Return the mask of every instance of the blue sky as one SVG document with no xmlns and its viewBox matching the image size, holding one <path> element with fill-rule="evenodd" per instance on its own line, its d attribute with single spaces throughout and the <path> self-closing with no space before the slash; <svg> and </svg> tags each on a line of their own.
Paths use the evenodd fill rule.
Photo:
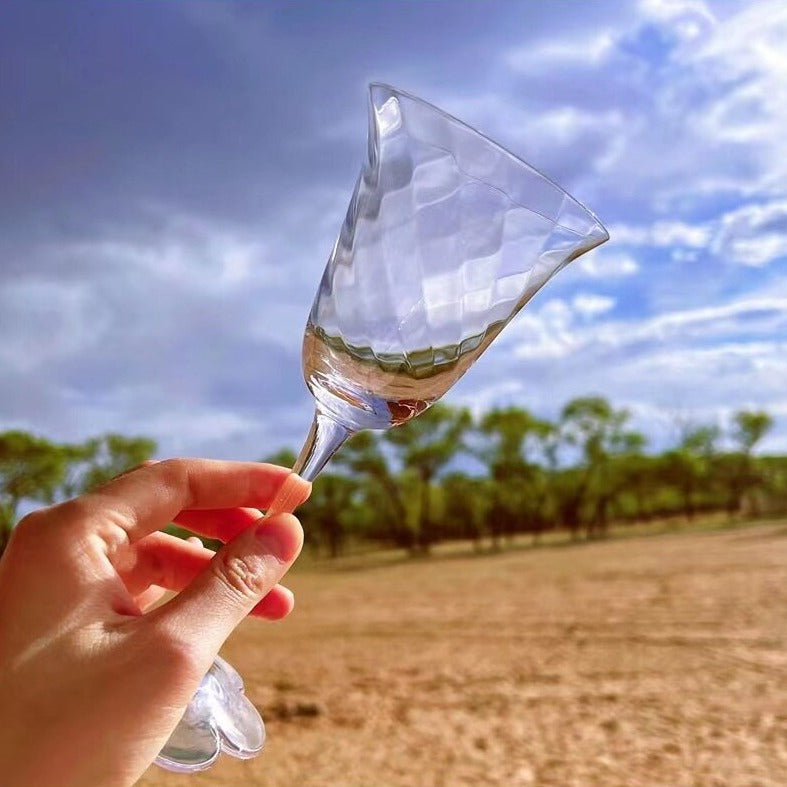
<svg viewBox="0 0 787 787">
<path fill-rule="evenodd" d="M 662 449 L 686 423 L 725 423 L 737 408 L 766 408 L 777 421 L 762 449 L 787 453 L 787 6 L 782 2 L 680 0 L 582 3 L 438 0 L 385 2 L 3 3 L 0 35 L 0 428 L 23 428 L 61 440 L 76 440 L 107 431 L 153 436 L 163 455 L 184 454 L 253 459 L 301 442 L 312 408 L 300 372 L 300 337 L 316 286 L 344 213 L 365 150 L 367 82 L 379 79 L 421 96 L 479 128 L 552 177 L 595 211 L 612 233 L 612 241 L 571 265 L 540 292 L 447 398 L 477 408 L 516 403 L 551 418 L 571 396 L 596 392 L 631 410 L 634 424 Z"/>
</svg>

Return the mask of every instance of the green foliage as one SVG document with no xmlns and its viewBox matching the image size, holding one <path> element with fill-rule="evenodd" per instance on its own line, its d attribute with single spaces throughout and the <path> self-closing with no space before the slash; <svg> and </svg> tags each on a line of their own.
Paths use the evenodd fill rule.
<svg viewBox="0 0 787 787">
<path fill-rule="evenodd" d="M 536 452 L 549 457 L 554 428 L 548 423 L 535 417 L 526 410 L 512 406 L 493 409 L 482 417 L 479 426 L 481 446 L 476 455 L 488 468 L 488 491 L 489 503 L 485 511 L 486 528 L 496 548 L 502 537 L 519 532 L 529 532 L 536 536 L 546 529 L 547 500 L 549 493 L 546 474 L 531 458 Z"/>
<path fill-rule="evenodd" d="M 361 479 L 359 495 L 363 505 L 368 508 L 370 517 L 374 511 L 373 519 L 366 518 L 364 530 L 377 540 L 384 540 L 398 547 L 411 548 L 413 543 L 413 528 L 409 526 L 408 514 L 406 504 L 406 490 L 392 469 L 389 459 L 386 455 L 379 434 L 367 431 L 357 434 L 351 438 L 334 459 L 334 464 L 345 468 Z"/>
<path fill-rule="evenodd" d="M 151 439 L 140 437 L 127 437 L 117 434 L 108 434 L 86 442 L 87 454 L 83 459 L 84 467 L 79 491 L 85 491 L 100 485 L 149 459 L 156 450 L 156 443 Z"/>
<path fill-rule="evenodd" d="M 436 493 L 439 507 L 442 511 L 443 527 L 440 534 L 445 538 L 453 537 L 472 540 L 477 546 L 483 534 L 488 505 L 486 484 L 484 480 L 467 476 L 466 474 L 457 472 L 446 475 Z"/>
<path fill-rule="evenodd" d="M 576 536 L 583 522 L 589 537 L 605 536 L 611 513 L 617 503 L 617 499 L 627 486 L 630 465 L 641 453 L 646 441 L 642 434 L 624 429 L 630 415 L 626 409 L 617 410 L 604 398 L 597 396 L 577 398 L 567 403 L 562 410 L 559 429 L 565 443 L 578 449 L 580 453 L 579 472 L 564 475 L 561 483 L 569 488 L 562 490 L 566 500 L 562 503 L 563 523 Z"/>
<path fill-rule="evenodd" d="M 270 455 L 265 457 L 260 461 L 267 463 L 290 468 L 295 464 L 297 457 L 295 453 L 290 448 L 283 448 Z"/>
<path fill-rule="evenodd" d="M 67 466 L 67 454 L 64 448 L 45 439 L 20 431 L 9 431 L 0 434 L 0 505 L 5 514 L 13 518 L 16 514 L 19 503 L 24 500 L 29 500 L 42 503 L 52 503 L 59 484 L 65 477 Z"/>
<path fill-rule="evenodd" d="M 21 504 L 45 505 L 74 496 L 102 483 L 149 458 L 156 450 L 156 443 L 146 438 L 128 437 L 116 434 L 109 434 L 78 444 L 58 444 L 23 431 L 0 432 L 0 553 L 4 547 L 18 516 Z"/>
<path fill-rule="evenodd" d="M 692 517 L 701 512 L 720 511 L 758 513 L 787 508 L 787 464 L 755 458 L 751 452 L 773 422 L 767 414 L 742 412 L 733 417 L 727 439 L 741 448 L 735 452 L 721 452 L 722 431 L 714 424 L 685 425 L 675 446 L 659 455 L 647 454 L 645 437 L 629 427 L 629 413 L 597 395 L 568 401 L 554 424 L 516 406 L 494 409 L 473 420 L 467 411 L 440 402 L 411 422 L 384 434 L 364 432 L 349 440 L 315 484 L 312 498 L 300 511 L 310 545 L 329 555 L 339 555 L 349 542 L 370 541 L 400 547 L 414 553 L 428 551 L 430 544 L 447 539 L 470 539 L 479 546 L 486 539 L 500 549 L 515 534 L 530 533 L 535 540 L 548 529 L 563 528 L 576 537 L 604 537 L 611 522 L 645 521 L 658 517 Z M 485 471 L 474 476 L 460 470 L 464 454 L 480 462 Z M 291 466 L 294 453 L 280 452 L 268 461 Z"/>
<path fill-rule="evenodd" d="M 773 418 L 768 414 L 762 411 L 738 411 L 733 417 L 733 438 L 745 454 L 750 454 L 755 446 L 773 426 Z"/>
<path fill-rule="evenodd" d="M 20 431 L 7 431 L 0 434 L 0 552 L 4 548 L 17 517 L 19 505 L 24 501 L 42 504 L 53 503 L 58 487 L 62 482 L 67 472 L 67 453 L 64 448 L 45 439 Z"/>
<path fill-rule="evenodd" d="M 557 421 L 550 423 L 517 406 L 492 409 L 475 422 L 468 411 L 439 402 L 411 422 L 382 434 L 364 431 L 349 440 L 315 484 L 312 496 L 300 511 L 310 547 L 334 558 L 355 542 L 375 542 L 415 552 L 426 552 L 435 541 L 467 538 L 480 546 L 484 539 L 501 548 L 512 535 L 530 533 L 535 540 L 547 529 L 562 528 L 576 537 L 603 537 L 610 522 L 643 521 L 658 517 L 691 519 L 701 512 L 726 512 L 729 517 L 787 513 L 787 457 L 759 457 L 755 450 L 774 423 L 766 412 L 741 410 L 733 415 L 726 433 L 714 424 L 685 424 L 674 446 L 658 455 L 645 453 L 645 437 L 629 428 L 629 413 L 597 395 L 566 402 Z M 23 505 L 48 504 L 80 493 L 151 457 L 157 446 L 146 438 L 109 434 L 78 444 L 57 444 L 19 430 L 0 433 L 0 550 Z M 283 466 L 292 466 L 297 456 L 285 448 L 265 460 Z M 469 475 L 463 456 L 480 463 L 484 471 Z M 172 525 L 171 532 L 184 537 L 188 533 Z"/>
<path fill-rule="evenodd" d="M 353 517 L 355 502 L 355 494 L 359 484 L 355 479 L 334 472 L 322 472 L 319 483 L 314 485 L 311 497 L 299 512 L 307 538 L 311 539 L 314 547 L 323 547 L 331 558 L 338 557 L 343 551 Z"/>
<path fill-rule="evenodd" d="M 385 439 L 396 449 L 403 469 L 414 471 L 419 481 L 420 500 L 415 545 L 419 552 L 427 552 L 435 537 L 435 525 L 431 510 L 431 487 L 437 476 L 464 448 L 463 440 L 472 423 L 469 411 L 440 403 L 434 405 L 419 416 L 401 427 L 385 432 Z"/>
</svg>

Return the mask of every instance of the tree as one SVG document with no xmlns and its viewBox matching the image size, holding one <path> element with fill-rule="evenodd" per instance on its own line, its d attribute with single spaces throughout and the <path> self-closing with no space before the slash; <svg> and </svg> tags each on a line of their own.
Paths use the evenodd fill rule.
<svg viewBox="0 0 787 787">
<path fill-rule="evenodd" d="M 157 449 L 156 441 L 143 437 L 129 437 L 114 433 L 110 433 L 88 441 L 84 446 L 84 453 L 77 452 L 76 456 L 79 461 L 87 461 L 87 465 L 81 479 L 79 492 L 87 491 L 142 463 L 151 457 Z"/>
<path fill-rule="evenodd" d="M 642 472 L 647 466 L 643 450 L 646 444 L 645 435 L 635 431 L 620 431 L 612 438 L 601 475 L 597 480 L 597 488 L 595 492 L 596 504 L 595 508 L 596 524 L 601 527 L 602 534 L 606 530 L 608 515 L 614 504 L 618 504 L 622 495 L 630 490 L 635 493 L 641 490 Z"/>
<path fill-rule="evenodd" d="M 768 514 L 787 514 L 787 456 L 769 456 L 758 459 L 758 467 L 763 488 L 766 494 L 765 505 Z"/>
<path fill-rule="evenodd" d="M 754 472 L 753 459 L 742 452 L 735 451 L 717 454 L 713 457 L 710 471 L 711 481 L 715 487 L 719 498 L 723 501 L 728 517 L 733 520 L 740 512 L 743 507 L 744 498 L 749 490 L 756 486 L 758 479 Z"/>
<path fill-rule="evenodd" d="M 751 508 L 755 509 L 752 492 L 762 483 L 762 476 L 758 469 L 756 459 L 752 454 L 756 445 L 773 426 L 773 418 L 764 411 L 743 411 L 735 412 L 732 421 L 731 438 L 739 450 L 733 452 L 729 452 L 716 457 L 715 474 L 726 496 L 726 506 L 729 517 L 733 517 L 743 509 L 747 498 L 752 502 Z"/>
<path fill-rule="evenodd" d="M 505 408 L 495 408 L 485 414 L 480 423 L 480 431 L 490 439 L 480 452 L 480 456 L 490 466 L 514 467 L 529 460 L 531 444 L 535 439 L 544 437 L 550 431 L 550 424 L 537 418 L 523 408 L 512 406 Z"/>
<path fill-rule="evenodd" d="M 660 458 L 642 453 L 643 444 L 636 448 L 613 459 L 613 476 L 620 491 L 618 499 L 626 502 L 625 517 L 639 521 L 648 521 L 656 512 L 656 497 L 659 490 L 660 480 Z"/>
<path fill-rule="evenodd" d="M 528 458 L 536 441 L 543 441 L 551 432 L 551 425 L 535 417 L 522 407 L 494 408 L 481 419 L 480 432 L 485 438 L 482 448 L 475 453 L 488 467 L 492 499 L 488 514 L 488 524 L 494 545 L 498 546 L 500 536 L 506 533 L 526 531 L 532 532 L 535 539 L 545 526 L 544 507 L 547 491 L 543 471 Z"/>
<path fill-rule="evenodd" d="M 347 522 L 352 515 L 353 497 L 358 485 L 355 480 L 337 473 L 323 472 L 315 484 L 309 500 L 304 504 L 302 517 L 305 531 L 316 536 L 318 540 L 326 546 L 330 558 L 336 558 L 342 553 L 348 531 Z"/>
<path fill-rule="evenodd" d="M 586 512 L 588 537 L 606 535 L 610 507 L 621 487 L 612 480 L 612 456 L 638 452 L 644 444 L 644 437 L 638 433 L 624 429 L 630 413 L 624 409 L 616 410 L 603 396 L 578 397 L 568 402 L 561 412 L 561 432 L 566 442 L 580 451 L 580 473 L 573 478 L 575 483 L 566 512 L 570 518 L 569 527 L 576 533 L 584 508 L 591 508 Z"/>
<path fill-rule="evenodd" d="M 551 478 L 551 486 L 554 502 L 554 509 L 558 520 L 561 526 L 569 531 L 572 539 L 578 541 L 584 518 L 582 513 L 589 481 L 588 468 L 568 467 L 553 471 Z"/>
<path fill-rule="evenodd" d="M 449 464 L 463 447 L 463 437 L 473 421 L 467 409 L 458 409 L 438 402 L 416 418 L 404 425 L 386 432 L 385 438 L 396 450 L 405 469 L 411 469 L 416 473 L 420 487 L 420 503 L 415 547 L 422 552 L 428 552 L 434 539 L 430 507 L 431 485 L 441 470 Z"/>
<path fill-rule="evenodd" d="M 283 448 L 260 460 L 263 462 L 276 465 L 282 467 L 292 468 L 297 460 L 297 456 L 290 448 Z"/>
<path fill-rule="evenodd" d="M 484 509 L 483 479 L 475 478 L 459 472 L 454 472 L 446 475 L 442 480 L 441 489 L 443 497 L 443 516 L 446 523 L 444 530 L 449 536 L 457 538 L 471 539 L 476 549 L 479 547 L 482 529 L 481 525 L 484 515 Z"/>
<path fill-rule="evenodd" d="M 720 437 L 720 429 L 714 425 L 683 425 L 682 434 L 676 447 L 665 454 L 663 460 L 664 479 L 676 488 L 681 498 L 684 516 L 690 521 L 694 518 L 698 505 L 700 492 L 708 490 L 711 472 L 711 464 L 717 451 L 717 443 Z"/>
<path fill-rule="evenodd" d="M 763 411 L 737 411 L 733 417 L 733 438 L 743 453 L 750 456 L 755 446 L 773 426 L 773 418 L 767 413 Z"/>
<path fill-rule="evenodd" d="M 334 460 L 338 464 L 346 467 L 353 473 L 364 476 L 375 485 L 386 501 L 386 505 L 375 505 L 371 507 L 385 523 L 383 529 L 394 544 L 400 547 L 411 549 L 413 544 L 413 535 L 408 525 L 407 511 L 400 488 L 382 449 L 380 439 L 376 433 L 369 431 L 362 431 L 348 440 Z M 362 490 L 362 495 L 368 504 L 374 496 L 370 489 Z"/>
<path fill-rule="evenodd" d="M 25 500 L 45 504 L 53 502 L 58 486 L 63 480 L 67 469 L 66 452 L 61 446 L 23 431 L 14 430 L 0 433 L 0 552 L 5 545 L 16 520 L 20 503 Z"/>
</svg>

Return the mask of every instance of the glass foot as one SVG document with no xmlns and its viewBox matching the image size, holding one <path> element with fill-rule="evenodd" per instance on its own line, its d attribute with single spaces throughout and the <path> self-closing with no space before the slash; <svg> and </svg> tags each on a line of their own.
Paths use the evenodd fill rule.
<svg viewBox="0 0 787 787">
<path fill-rule="evenodd" d="M 216 761 L 222 751 L 237 758 L 248 759 L 257 755 L 265 744 L 265 730 L 263 722 L 255 706 L 245 697 L 242 678 L 225 660 L 217 657 L 199 687 L 177 727 L 155 761 L 160 767 L 177 772 L 194 772 L 207 769 Z"/>
</svg>

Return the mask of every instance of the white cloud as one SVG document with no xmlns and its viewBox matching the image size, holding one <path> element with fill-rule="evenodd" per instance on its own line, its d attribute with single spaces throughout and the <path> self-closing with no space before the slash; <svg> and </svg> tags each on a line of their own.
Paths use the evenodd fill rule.
<svg viewBox="0 0 787 787">
<path fill-rule="evenodd" d="M 152 222 L 117 232 L 99 232 L 69 242 L 44 244 L 32 250 L 30 267 L 13 277 L 0 275 L 0 326 L 5 340 L 0 346 L 0 366 L 4 372 L 0 395 L 7 424 L 51 435 L 54 439 L 78 440 L 103 431 L 125 431 L 153 436 L 167 453 L 206 451 L 230 456 L 232 444 L 250 458 L 260 455 L 271 441 L 262 439 L 282 424 L 278 414 L 267 427 L 268 415 L 278 406 L 308 399 L 299 368 L 301 338 L 317 275 L 306 292 L 299 280 L 306 274 L 295 254 L 284 255 L 279 235 L 271 231 L 264 241 L 246 229 L 209 219 L 162 212 Z"/>
<path fill-rule="evenodd" d="M 634 275 L 639 271 L 639 265 L 631 254 L 617 249 L 613 247 L 602 247 L 581 258 L 572 265 L 572 270 L 577 270 L 587 277 L 596 279 L 612 279 Z M 618 240 L 614 235 L 613 239 Z"/>
<path fill-rule="evenodd" d="M 648 226 L 636 226 L 623 224 L 613 225 L 610 231 L 613 241 L 623 245 L 664 249 L 671 249 L 672 258 L 679 261 L 695 261 L 698 250 L 705 250 L 719 260 L 754 267 L 761 267 L 787 256 L 787 199 L 783 199 L 750 204 L 735 208 L 710 221 L 694 224 L 675 221 L 660 221 Z"/>
<path fill-rule="evenodd" d="M 502 402 L 515 402 L 521 399 L 524 387 L 522 381 L 515 379 L 511 379 L 477 389 L 466 393 L 458 392 L 456 396 L 452 397 L 454 403 L 468 408 L 475 417 L 479 417 L 489 410 L 496 406 L 500 406 Z"/>
<path fill-rule="evenodd" d="M 656 449 L 673 443 L 675 414 L 689 414 L 693 422 L 723 422 L 732 412 L 744 408 L 762 408 L 776 416 L 776 426 L 763 450 L 787 450 L 787 393 L 784 382 L 787 377 L 787 294 L 777 286 L 774 295 L 758 295 L 690 309 L 677 309 L 644 318 L 608 319 L 602 313 L 589 323 L 569 300 L 555 298 L 538 307 L 532 304 L 500 335 L 500 348 L 491 348 L 484 363 L 484 378 L 477 378 L 473 392 L 480 391 L 486 401 L 494 401 L 497 386 L 507 378 L 526 381 L 517 395 L 521 404 L 554 418 L 560 406 L 570 398 L 597 391 L 618 405 L 628 407 L 634 415 L 633 425 L 650 436 Z"/>
<path fill-rule="evenodd" d="M 590 293 L 581 293 L 573 297 L 571 304 L 574 310 L 581 316 L 585 318 L 591 318 L 605 313 L 614 308 L 616 302 L 614 298 Z"/>
<path fill-rule="evenodd" d="M 580 342 L 574 330 L 574 312 L 567 302 L 559 298 L 554 298 L 544 303 L 539 310 L 529 305 L 506 329 L 497 343 L 513 345 L 513 354 L 519 358 L 560 358 L 569 355 Z"/>
<path fill-rule="evenodd" d="M 3 337 L 0 347 L 0 364 L 6 377 L 16 374 L 24 374 L 37 369 L 46 369 L 47 365 L 73 354 L 93 351 L 103 332 L 111 320 L 111 312 L 107 305 L 97 298 L 86 283 L 69 281 L 62 283 L 38 279 L 10 281 L 0 288 L 0 327 Z"/>
<path fill-rule="evenodd" d="M 106 238 L 89 238 L 60 245 L 48 251 L 62 257 L 65 264 L 89 260 L 98 261 L 108 269 L 139 268 L 142 275 L 177 282 L 179 287 L 203 288 L 213 292 L 246 285 L 252 280 L 255 284 L 283 282 L 285 271 L 276 265 L 263 241 L 240 227 L 234 228 L 193 216 L 162 211 L 157 211 L 155 230 L 144 234 L 116 235 Z"/>
<path fill-rule="evenodd" d="M 653 245 L 662 246 L 687 246 L 693 248 L 702 248 L 708 244 L 709 232 L 707 227 L 700 225 L 691 225 L 684 222 L 672 221 L 658 221 L 653 225 L 651 235 Z"/>
<path fill-rule="evenodd" d="M 635 323 L 613 322 L 599 325 L 593 335 L 584 334 L 588 343 L 597 342 L 603 345 L 619 347 L 645 342 L 664 342 L 678 340 L 682 345 L 691 340 L 702 341 L 732 339 L 741 336 L 768 336 L 776 334 L 782 329 L 787 329 L 787 297 L 751 298 L 724 304 L 665 313 Z"/>
<path fill-rule="evenodd" d="M 577 352 L 606 351 L 613 349 L 622 356 L 625 348 L 645 344 L 677 343 L 683 347 L 694 340 L 705 342 L 712 340 L 738 342 L 740 337 L 787 335 L 787 297 L 761 297 L 744 299 L 723 304 L 664 313 L 640 320 L 619 320 L 599 321 L 589 325 L 578 322 L 576 318 L 601 315 L 614 306 L 614 299 L 588 294 L 576 295 L 571 305 L 560 299 L 549 300 L 539 309 L 531 308 L 520 314 L 506 330 L 500 340 L 513 344 L 513 354 L 520 358 L 566 358 Z"/>
<path fill-rule="evenodd" d="M 619 27 L 607 27 L 582 39 L 550 39 L 510 50 L 502 58 L 513 78 L 527 77 L 527 96 L 539 96 L 546 105 L 537 114 L 547 120 L 528 122 L 521 113 L 527 140 L 531 131 L 558 131 L 555 141 L 584 140 L 585 165 L 593 168 L 612 193 L 665 214 L 697 206 L 713 197 L 735 195 L 747 197 L 783 194 L 787 180 L 787 161 L 783 147 L 783 130 L 787 125 L 787 7 L 781 1 L 714 5 L 712 12 L 705 2 L 641 2 L 639 21 L 634 25 L 624 16 Z M 604 143 L 587 144 L 587 130 L 603 130 Z M 571 90 L 572 84 L 583 84 L 581 93 Z M 584 112 L 595 118 L 595 124 L 584 118 Z M 658 46 L 641 42 L 657 40 Z"/>
<path fill-rule="evenodd" d="M 676 68 L 684 80 L 682 92 L 686 99 L 692 94 L 696 100 L 687 118 L 694 132 L 687 138 L 695 153 L 699 153 L 703 147 L 715 154 L 716 170 L 722 170 L 720 156 L 728 157 L 726 164 L 727 177 L 717 180 L 717 187 L 735 187 L 741 194 L 776 193 L 784 190 L 787 168 L 781 139 L 787 120 L 787 59 L 783 42 L 787 39 L 787 6 L 778 1 L 751 3 L 741 11 L 718 23 L 702 41 L 688 43 L 676 53 Z M 701 173 L 695 165 L 694 173 L 687 168 L 683 178 L 691 183 L 696 177 L 706 193 L 715 189 L 713 172 Z M 699 156 L 697 163 L 708 162 L 707 156 Z M 686 139 L 678 139 L 674 144 L 683 145 Z"/>
<path fill-rule="evenodd" d="M 592 66 L 600 63 L 610 55 L 615 43 L 614 35 L 611 30 L 593 31 L 591 36 L 576 37 L 569 40 L 551 39 L 535 44 L 530 44 L 507 51 L 503 56 L 504 61 L 511 70 L 525 74 L 537 74 L 552 66 L 562 66 L 569 62 Z"/>
<path fill-rule="evenodd" d="M 712 249 L 719 256 L 745 265 L 757 267 L 765 265 L 781 257 L 787 257 L 787 199 L 776 202 L 749 205 L 730 211 L 721 218 L 713 242 Z"/>
<path fill-rule="evenodd" d="M 658 22 L 681 42 L 692 42 L 706 34 L 716 23 L 716 18 L 703 0 L 642 0 L 639 5 L 641 11 L 646 18 Z"/>
<path fill-rule="evenodd" d="M 659 220 L 647 225 L 634 226 L 625 224 L 613 224 L 610 228 L 610 232 L 613 242 L 627 245 L 648 246 L 660 248 L 678 245 L 696 248 L 707 246 L 711 231 L 706 223 L 691 224 L 683 221 L 669 221 Z"/>
</svg>

